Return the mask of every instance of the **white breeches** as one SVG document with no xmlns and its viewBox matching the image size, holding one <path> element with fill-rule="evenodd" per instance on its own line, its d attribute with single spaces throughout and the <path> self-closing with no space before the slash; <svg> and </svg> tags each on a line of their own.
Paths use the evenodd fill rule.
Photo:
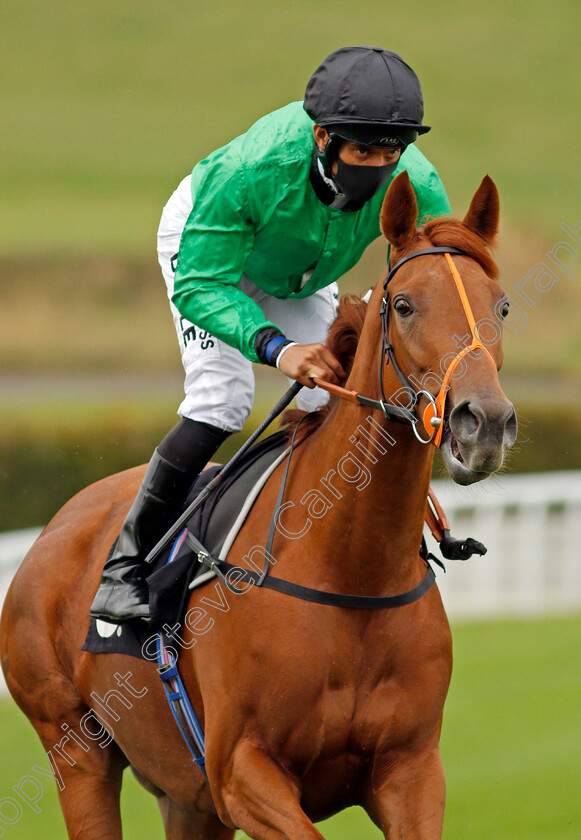
<svg viewBox="0 0 581 840">
<path fill-rule="evenodd" d="M 231 432 L 240 432 L 251 410 L 254 397 L 254 377 L 252 365 L 240 352 L 183 318 L 171 301 L 174 283 L 174 269 L 171 261 L 178 252 L 183 229 L 192 207 L 189 175 L 181 183 L 164 208 L 158 232 L 158 258 L 165 281 L 185 372 L 185 397 L 178 410 L 180 416 L 212 425 Z M 238 286 L 258 304 L 267 319 L 278 325 L 285 335 L 298 343 L 324 342 L 330 325 L 335 317 L 338 298 L 337 284 L 333 283 L 306 298 L 281 300 L 267 294 L 243 276 Z M 326 402 L 328 394 L 320 389 L 309 389 L 304 387 L 296 398 L 299 408 L 311 411 Z"/>
</svg>

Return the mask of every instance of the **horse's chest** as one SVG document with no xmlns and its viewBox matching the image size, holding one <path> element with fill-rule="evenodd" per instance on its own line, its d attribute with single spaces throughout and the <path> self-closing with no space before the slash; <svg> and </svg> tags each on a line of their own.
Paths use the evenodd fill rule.
<svg viewBox="0 0 581 840">
<path fill-rule="evenodd" d="M 217 664 L 215 650 L 200 665 L 199 672 L 213 687 L 212 666 L 218 666 L 223 673 L 238 675 L 229 686 L 228 718 L 217 729 L 231 728 L 238 738 L 241 730 L 252 739 L 259 737 L 264 750 L 300 776 L 314 765 L 321 767 L 337 758 L 358 763 L 372 758 L 376 750 L 396 748 L 433 733 L 441 714 L 449 676 L 449 644 L 445 633 L 430 633 L 418 609 L 404 615 L 378 615 L 364 623 L 355 616 L 326 614 L 306 609 L 302 603 L 289 600 L 282 623 L 279 612 L 263 608 L 260 625 L 246 622 L 242 656 L 234 657 L 230 640 L 238 636 L 224 630 L 223 661 Z"/>
<path fill-rule="evenodd" d="M 325 680 L 305 679 L 301 691 L 296 687 L 278 707 L 275 721 L 268 721 L 272 733 L 276 732 L 278 747 L 285 753 L 289 763 L 308 764 L 316 761 L 321 768 L 338 756 L 349 766 L 348 756 L 353 759 L 352 766 L 355 772 L 359 767 L 361 760 L 370 759 L 378 748 L 399 748 L 406 745 L 415 735 L 418 728 L 432 729 L 440 713 L 440 706 L 436 701 L 425 703 L 425 689 L 402 684 L 397 677 L 375 673 L 365 676 L 343 667 L 338 667 L 325 675 Z"/>
<path fill-rule="evenodd" d="M 332 656 L 325 656 L 323 651 L 306 653 L 289 678 L 284 714 L 278 714 L 290 750 L 310 761 L 325 760 L 335 755 L 369 758 L 377 751 L 403 749 L 431 738 L 441 717 L 450 677 L 450 658 L 447 637 L 436 638 L 431 645 L 424 634 L 423 648 L 417 644 L 417 640 L 398 637 L 396 646 L 381 640 L 379 631 L 375 637 L 375 644 L 353 645 L 344 637 L 344 647 Z"/>
<path fill-rule="evenodd" d="M 416 721 L 422 714 L 422 703 L 418 693 L 401 684 L 396 677 L 384 677 L 375 682 L 363 679 L 352 685 L 341 688 L 331 688 L 323 695 L 321 703 L 321 719 L 323 728 L 327 734 L 327 748 L 332 751 L 334 746 L 334 736 L 339 735 L 338 739 L 345 747 L 347 751 L 360 755 L 368 755 L 373 752 L 378 744 L 386 740 L 399 743 L 409 737 L 412 728 L 411 721 Z"/>
</svg>

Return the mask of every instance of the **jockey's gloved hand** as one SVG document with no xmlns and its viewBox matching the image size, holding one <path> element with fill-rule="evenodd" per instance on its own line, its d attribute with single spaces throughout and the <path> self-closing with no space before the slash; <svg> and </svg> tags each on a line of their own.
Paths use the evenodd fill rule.
<svg viewBox="0 0 581 840">
<path fill-rule="evenodd" d="M 475 554 L 484 555 L 487 553 L 487 548 L 481 543 L 470 537 L 462 540 L 451 537 L 449 531 L 444 531 L 444 537 L 439 543 L 440 552 L 444 558 L 451 560 L 466 560 Z"/>
</svg>

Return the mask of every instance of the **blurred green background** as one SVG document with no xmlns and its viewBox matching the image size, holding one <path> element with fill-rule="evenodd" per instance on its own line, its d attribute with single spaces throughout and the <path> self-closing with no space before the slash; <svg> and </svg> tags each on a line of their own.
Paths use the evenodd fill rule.
<svg viewBox="0 0 581 840">
<path fill-rule="evenodd" d="M 257 117 L 301 96 L 310 73 L 329 51 L 348 44 L 374 44 L 398 51 L 420 75 L 425 99 L 425 121 L 434 127 L 418 144 L 444 178 L 454 213 L 462 217 L 484 173 L 492 175 L 501 193 L 502 217 L 498 256 L 502 283 L 515 305 L 506 331 L 503 382 L 518 411 L 522 432 L 509 469 L 524 471 L 581 468 L 581 352 L 579 267 L 559 268 L 546 254 L 563 240 L 570 246 L 555 253 L 572 263 L 580 246 L 560 226 L 581 222 L 580 5 L 576 0 L 556 0 L 552 3 L 499 0 L 471 4 L 454 0 L 381 4 L 373 0 L 297 0 L 283 4 L 264 0 L 154 3 L 150 0 L 52 1 L 4 0 L 0 14 L 0 531 L 44 523 L 71 494 L 93 480 L 148 459 L 153 448 L 174 422 L 182 391 L 181 364 L 156 255 L 156 230 L 163 203 L 197 160 L 248 127 Z M 572 766 L 581 746 L 559 715 L 563 702 L 571 712 L 580 685 L 560 655 L 563 638 L 579 638 L 579 626 L 566 621 L 510 626 L 503 624 L 457 628 L 460 657 L 448 709 L 445 745 L 450 793 L 446 838 L 578 838 L 578 777 Z M 41 757 L 29 725 L 2 699 L 2 792 L 18 781 L 18 754 L 25 772 Z M 363 292 L 379 277 L 385 261 L 384 246 L 378 242 L 344 281 L 343 291 Z M 286 387 L 276 373 L 261 370 L 251 428 Z M 17 837 L 48 836 L 48 820 L 33 815 L 7 830 Z M 377 836 L 347 819 L 328 837 Z M 549 291 L 534 287 L 542 266 L 554 273 Z M 533 652 L 542 644 L 550 645 L 541 678 Z M 149 812 L 139 821 L 140 803 L 131 832 L 149 833 Z M 505 708 L 504 681 L 510 673 L 514 703 Z M 513 290 L 526 280 L 528 303 Z"/>
<path fill-rule="evenodd" d="M 581 308 L 578 267 L 561 270 L 545 255 L 581 218 L 581 194 L 578 34 L 581 6 L 574 0 L 553 3 L 495 0 L 483 5 L 444 0 L 390 5 L 364 0 L 356 4 L 334 0 L 273 2 L 154 3 L 150 0 L 76 3 L 4 0 L 0 33 L 0 314 L 0 407 L 3 433 L 0 442 L 0 530 L 43 523 L 75 490 L 106 474 L 145 460 L 173 422 L 182 391 L 181 364 L 156 255 L 156 230 L 163 203 L 197 160 L 245 129 L 262 114 L 302 95 L 309 75 L 327 53 L 344 44 L 373 43 L 396 50 L 416 69 L 424 88 L 426 122 L 434 127 L 419 145 L 437 167 L 447 187 L 454 213 L 462 216 L 482 176 L 488 172 L 498 184 L 502 201 L 502 232 L 498 253 L 503 285 L 513 299 L 513 315 L 506 331 L 505 390 L 516 403 L 521 423 L 520 441 L 510 468 L 529 470 L 581 467 L 581 340 L 577 315 Z M 362 292 L 379 277 L 385 258 L 383 242 L 376 243 L 342 284 L 345 291 Z M 256 407 L 249 428 L 284 389 L 285 383 L 270 371 L 260 371 Z M 542 264 L 554 272 L 548 292 L 535 289 L 533 275 Z M 513 291 L 525 278 L 528 302 Z M 560 250 L 563 262 L 577 256 Z M 225 455 L 238 443 L 230 440 Z"/>
</svg>

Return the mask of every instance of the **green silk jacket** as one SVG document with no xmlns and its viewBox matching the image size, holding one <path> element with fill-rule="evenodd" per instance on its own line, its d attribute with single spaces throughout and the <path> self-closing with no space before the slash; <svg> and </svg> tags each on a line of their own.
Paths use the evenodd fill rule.
<svg viewBox="0 0 581 840">
<path fill-rule="evenodd" d="M 305 297 L 338 279 L 357 263 L 367 246 L 380 235 L 379 212 L 389 183 L 357 212 L 330 209 L 315 194 L 309 176 L 314 146 L 313 123 L 299 102 L 294 102 L 258 120 L 247 132 L 216 151 L 195 166 L 192 176 L 193 208 L 183 230 L 177 261 L 173 301 L 182 316 L 240 351 L 251 361 L 258 361 L 254 346 L 257 334 L 266 327 L 277 327 L 266 319 L 257 304 L 237 287 L 243 274 L 264 291 L 278 298 Z M 418 223 L 450 212 L 447 196 L 436 170 L 413 144 L 406 149 L 391 180 L 403 169 L 407 169 L 419 205 Z"/>
</svg>

